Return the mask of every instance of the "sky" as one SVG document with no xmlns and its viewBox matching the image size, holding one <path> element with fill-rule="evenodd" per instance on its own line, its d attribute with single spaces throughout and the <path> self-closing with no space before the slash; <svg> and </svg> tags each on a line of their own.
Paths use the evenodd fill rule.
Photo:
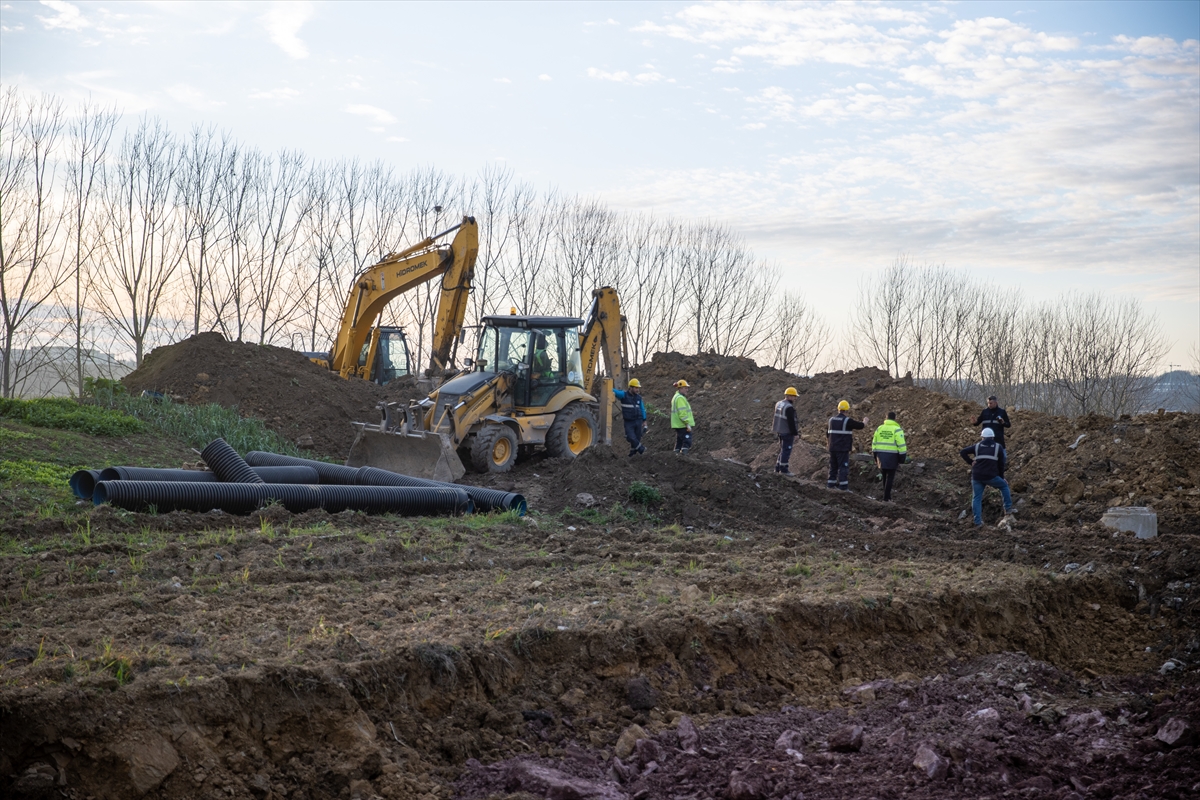
<svg viewBox="0 0 1200 800">
<path fill-rule="evenodd" d="M 212 124 L 264 149 L 299 149 L 316 159 L 383 159 L 403 169 L 424 164 L 467 175 L 495 162 L 539 186 L 603 199 L 614 208 L 728 223 L 841 331 L 861 281 L 901 257 L 961 269 L 1000 287 L 1018 287 L 1031 302 L 1094 289 L 1137 298 L 1158 315 L 1173 346 L 1162 366 L 1192 364 L 1200 328 L 1200 2 L 736 3 L 320 3 L 12 2 L 0 2 L 0 79 L 24 90 L 113 103 L 129 115 L 154 114 L 181 132 L 196 123 Z"/>
</svg>

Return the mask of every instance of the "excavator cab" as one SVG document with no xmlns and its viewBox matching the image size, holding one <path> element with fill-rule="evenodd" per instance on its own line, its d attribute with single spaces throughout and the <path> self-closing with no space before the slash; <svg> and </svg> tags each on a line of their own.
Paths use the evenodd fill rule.
<svg viewBox="0 0 1200 800">
<path fill-rule="evenodd" d="M 364 344 L 359 355 L 357 372 L 360 377 L 381 385 L 386 385 L 393 380 L 410 374 L 410 356 L 405 335 L 401 327 L 377 326 Z"/>
</svg>

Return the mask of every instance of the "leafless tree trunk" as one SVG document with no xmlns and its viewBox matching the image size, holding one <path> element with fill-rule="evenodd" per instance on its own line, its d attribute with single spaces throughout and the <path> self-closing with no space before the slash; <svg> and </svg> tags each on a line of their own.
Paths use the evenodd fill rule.
<svg viewBox="0 0 1200 800">
<path fill-rule="evenodd" d="M 810 374 L 812 369 L 829 338 L 828 326 L 805 301 L 802 293 L 789 291 L 783 293 L 771 315 L 775 322 L 768 350 L 769 363 L 778 369 L 803 375 Z"/>
<path fill-rule="evenodd" d="M 69 273 L 58 242 L 63 216 L 62 209 L 55 204 L 56 148 L 64 129 L 63 106 L 61 100 L 45 95 L 26 100 L 11 86 L 0 92 L 0 269 L 0 320 L 3 324 L 0 360 L 0 396 L 11 397 L 24 360 L 14 358 L 14 342 L 23 334 L 22 330 L 67 279 Z"/>
<path fill-rule="evenodd" d="M 84 367 L 89 358 L 84 352 L 87 287 L 90 283 L 90 270 L 103 242 L 102 231 L 91 217 L 92 204 L 96 194 L 102 191 L 102 174 L 109 144 L 119 117 L 116 110 L 101 108 L 89 102 L 84 104 L 69 125 L 71 143 L 67 179 L 67 192 L 70 238 L 73 249 L 72 277 L 74 306 L 71 326 L 74 337 L 74 374 L 70 383 L 74 396 L 82 397 L 84 385 Z"/>
<path fill-rule="evenodd" d="M 200 333 L 206 293 L 212 287 L 211 262 L 220 258 L 219 247 L 223 237 L 221 207 L 221 182 L 223 173 L 232 168 L 230 161 L 237 149 L 223 134 L 219 139 L 212 128 L 205 129 L 195 126 L 181 149 L 177 180 L 177 198 L 183 214 L 183 231 L 192 320 L 191 331 L 193 335 Z"/>
<path fill-rule="evenodd" d="M 144 119 L 135 130 L 126 134 L 117 163 L 106 170 L 104 221 L 108 238 L 103 271 L 95 283 L 98 302 L 107 321 L 119 330 L 134 353 L 136 365 L 140 366 L 155 329 L 164 324 L 163 312 L 172 295 L 170 285 L 183 258 L 184 242 L 173 193 L 177 164 L 174 140 L 159 120 Z"/>
<path fill-rule="evenodd" d="M 899 256 L 878 278 L 865 281 L 859 288 L 859 298 L 852 323 L 854 344 L 863 360 L 873 360 L 892 375 L 900 374 L 900 360 L 907 355 L 904 340 L 908 311 L 909 292 L 912 281 L 912 268 L 907 256 Z"/>
<path fill-rule="evenodd" d="M 264 159 L 255 178 L 258 210 L 255 219 L 254 257 L 249 270 L 249 290 L 257 320 L 259 344 L 266 343 L 292 321 L 295 313 L 309 287 L 302 279 L 296 281 L 297 272 L 293 262 L 299 235 L 309 210 L 297 203 L 303 197 L 305 161 L 300 153 L 280 152 L 277 160 Z"/>
<path fill-rule="evenodd" d="M 480 173 L 471 185 L 468 195 L 467 208 L 473 212 L 480 229 L 480 246 L 475 268 L 471 301 L 471 322 L 476 322 L 483 316 L 494 313 L 501 305 L 496 288 L 513 229 L 512 217 L 508 212 L 513 179 L 511 170 L 503 166 L 489 163 Z"/>
</svg>

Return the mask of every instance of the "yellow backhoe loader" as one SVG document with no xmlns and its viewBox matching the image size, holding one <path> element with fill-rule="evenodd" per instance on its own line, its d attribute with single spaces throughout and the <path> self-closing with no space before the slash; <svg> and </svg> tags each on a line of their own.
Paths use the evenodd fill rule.
<svg viewBox="0 0 1200 800">
<path fill-rule="evenodd" d="M 338 337 L 329 353 L 305 353 L 316 363 L 338 372 L 343 378 L 358 377 L 382 384 L 411 373 L 412 367 L 407 341 L 401 328 L 377 325 L 385 306 L 397 296 L 433 278 L 441 277 L 441 289 L 435 322 L 430 362 L 424 374 L 430 378 L 440 377 L 452 363 L 452 349 L 456 346 L 464 321 L 478 250 L 478 227 L 474 218 L 467 216 L 458 224 L 398 253 L 390 254 L 358 276 L 347 298 Z M 449 245 L 438 244 L 438 240 L 457 231 Z"/>
<path fill-rule="evenodd" d="M 425 400 L 402 407 L 398 403 L 381 404 L 382 420 L 377 424 L 355 423 L 359 431 L 347 462 L 351 466 L 372 465 L 414 476 L 453 481 L 465 474 L 464 459 L 480 472 L 504 472 L 510 470 L 520 449 L 542 446 L 553 456 L 573 458 L 600 440 L 611 444 L 612 388 L 626 386 L 624 323 L 616 290 L 606 287 L 595 290 L 588 319 L 510 314 L 483 317 L 476 358 L 463 362 L 466 368 L 434 390 Z"/>
</svg>

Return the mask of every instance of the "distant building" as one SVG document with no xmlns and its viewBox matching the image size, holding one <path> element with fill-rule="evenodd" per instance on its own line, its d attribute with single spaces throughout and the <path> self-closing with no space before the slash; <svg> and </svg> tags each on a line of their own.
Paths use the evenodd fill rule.
<svg viewBox="0 0 1200 800">
<path fill-rule="evenodd" d="M 76 363 L 76 351 L 74 347 L 50 346 L 44 348 L 13 351 L 13 368 L 14 396 L 26 399 L 45 397 L 60 397 L 75 395 Z M 134 369 L 133 363 L 118 360 L 109 354 L 85 348 L 83 352 L 83 373 L 85 377 L 119 379 Z"/>
</svg>

